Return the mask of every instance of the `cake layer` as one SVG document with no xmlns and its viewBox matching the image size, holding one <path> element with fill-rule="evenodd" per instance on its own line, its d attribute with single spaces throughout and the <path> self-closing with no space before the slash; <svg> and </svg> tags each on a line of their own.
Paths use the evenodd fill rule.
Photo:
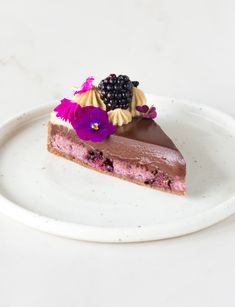
<svg viewBox="0 0 235 307">
<path fill-rule="evenodd" d="M 152 141 L 153 144 L 144 142 L 144 138 L 142 134 L 134 135 L 131 128 L 132 122 L 126 131 L 124 126 L 119 128 L 116 133 L 101 143 L 95 143 L 79 140 L 75 131 L 64 126 L 56 124 L 49 123 L 49 130 L 48 149 L 51 152 L 95 169 L 136 183 L 171 192 L 178 194 L 184 194 L 185 188 L 185 162 L 175 146 L 170 140 L 164 140 L 164 134 L 162 139 L 161 146 L 154 144 L 154 138 Z M 149 124 L 150 120 L 142 120 L 147 131 L 153 129 Z M 158 125 L 156 126 L 160 134 L 164 133 Z M 133 125 L 140 125 L 140 121 L 135 121 Z M 141 125 L 138 129 L 141 131 Z"/>
</svg>

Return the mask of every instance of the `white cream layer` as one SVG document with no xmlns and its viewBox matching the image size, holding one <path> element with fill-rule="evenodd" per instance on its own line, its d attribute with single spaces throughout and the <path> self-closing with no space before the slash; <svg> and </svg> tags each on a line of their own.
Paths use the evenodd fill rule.
<svg viewBox="0 0 235 307">
<path fill-rule="evenodd" d="M 50 117 L 50 122 L 53 124 L 57 125 L 61 125 L 68 128 L 69 129 L 73 129 L 72 125 L 68 122 L 64 121 L 60 118 L 56 116 L 56 112 L 51 112 Z"/>
</svg>

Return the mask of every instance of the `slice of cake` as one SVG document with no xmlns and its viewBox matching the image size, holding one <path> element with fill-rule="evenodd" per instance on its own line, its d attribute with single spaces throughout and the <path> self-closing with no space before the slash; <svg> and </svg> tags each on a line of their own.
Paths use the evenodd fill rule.
<svg viewBox="0 0 235 307">
<path fill-rule="evenodd" d="M 117 76 L 113 74 L 100 82 L 98 89 L 92 84 L 93 78 L 88 78 L 80 90 L 75 92 L 73 100 L 63 99 L 51 114 L 48 137 L 48 150 L 55 154 L 104 173 L 146 186 L 177 194 L 185 194 L 186 163 L 182 155 L 174 144 L 155 121 L 156 111 L 154 107 L 149 108 L 146 104 L 146 100 L 142 91 L 137 88 L 138 82 L 131 82 L 127 76 Z"/>
</svg>

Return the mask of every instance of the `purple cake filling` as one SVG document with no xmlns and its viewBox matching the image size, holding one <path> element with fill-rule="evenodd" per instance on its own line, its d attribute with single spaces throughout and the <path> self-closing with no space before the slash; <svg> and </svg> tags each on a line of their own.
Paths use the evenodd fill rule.
<svg viewBox="0 0 235 307">
<path fill-rule="evenodd" d="M 81 161 L 81 162 L 99 170 L 108 172 L 113 173 L 122 177 L 147 185 L 169 191 L 180 192 L 185 190 L 185 184 L 180 177 L 176 177 L 172 178 L 167 174 L 158 169 L 149 171 L 147 167 L 135 164 L 130 164 L 126 161 L 118 159 L 111 160 L 103 155 L 102 151 L 98 150 L 90 150 L 86 148 L 83 144 L 79 144 L 74 142 L 70 139 L 65 137 L 58 134 L 55 134 L 51 136 L 50 142 L 52 147 L 57 151 L 70 157 L 71 159 Z"/>
</svg>

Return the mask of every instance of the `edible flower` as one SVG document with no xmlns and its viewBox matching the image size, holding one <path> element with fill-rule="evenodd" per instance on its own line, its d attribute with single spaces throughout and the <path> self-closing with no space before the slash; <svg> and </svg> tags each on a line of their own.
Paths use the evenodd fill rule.
<svg viewBox="0 0 235 307">
<path fill-rule="evenodd" d="M 91 106 L 87 106 L 81 108 L 78 113 L 78 116 L 72 121 L 72 125 L 80 139 L 95 142 L 101 142 L 108 136 L 112 134 L 116 131 L 116 126 L 112 125 L 109 121 L 107 112 L 97 107 Z"/>
<path fill-rule="evenodd" d="M 143 113 L 143 117 L 147 118 L 152 119 L 156 118 L 157 116 L 156 108 L 153 106 L 152 105 L 149 109 L 149 106 L 145 105 L 141 106 L 137 106 L 136 109 L 138 112 Z"/>
<path fill-rule="evenodd" d="M 62 120 L 70 122 L 70 123 L 76 118 L 81 107 L 79 104 L 75 103 L 68 99 L 65 98 L 61 100 L 61 103 L 53 110 L 58 113 L 57 114 L 56 116 L 62 119 Z"/>
<path fill-rule="evenodd" d="M 81 89 L 80 90 L 76 90 L 74 93 L 74 95 L 79 94 L 81 94 L 92 89 L 92 82 L 94 81 L 94 77 L 91 76 L 87 78 L 85 82 L 81 85 Z"/>
</svg>

